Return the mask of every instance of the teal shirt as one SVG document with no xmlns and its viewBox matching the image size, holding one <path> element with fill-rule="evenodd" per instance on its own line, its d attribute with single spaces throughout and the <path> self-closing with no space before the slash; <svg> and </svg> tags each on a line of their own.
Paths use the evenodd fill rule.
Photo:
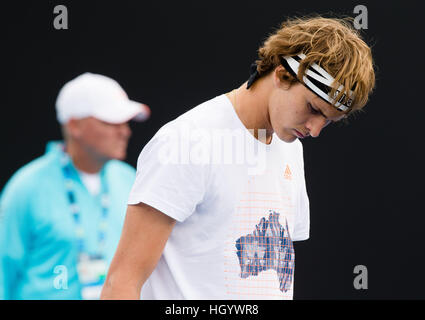
<svg viewBox="0 0 425 320">
<path fill-rule="evenodd" d="M 81 299 L 81 288 L 77 274 L 78 243 L 76 235 L 76 226 L 67 196 L 61 160 L 63 155 L 61 144 L 57 142 L 49 142 L 46 154 L 24 166 L 15 173 L 5 186 L 0 199 L 0 299 Z M 135 178 L 135 169 L 124 162 L 112 160 L 105 164 L 100 173 L 102 186 L 108 189 L 109 202 L 106 231 L 105 257 L 109 266 L 117 247 L 126 211 L 128 196 Z M 100 196 L 92 196 L 82 182 L 74 166 L 70 163 L 76 201 L 80 209 L 81 225 L 84 230 L 84 247 L 88 254 L 98 254 L 98 231 L 102 218 L 102 209 Z"/>
</svg>

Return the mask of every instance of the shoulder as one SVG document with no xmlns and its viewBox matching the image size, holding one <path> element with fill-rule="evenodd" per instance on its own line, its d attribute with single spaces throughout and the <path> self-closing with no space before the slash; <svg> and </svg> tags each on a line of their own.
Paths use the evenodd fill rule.
<svg viewBox="0 0 425 320">
<path fill-rule="evenodd" d="M 223 126 L 223 120 L 230 117 L 231 106 L 230 102 L 226 96 L 223 94 L 212 98 L 196 106 L 179 116 L 179 117 L 163 126 L 160 130 L 191 128 L 200 128 L 207 129 L 213 127 Z"/>
<path fill-rule="evenodd" d="M 181 160 L 191 156 L 192 147 L 199 151 L 206 150 L 212 146 L 211 143 L 214 134 L 224 132 L 219 130 L 229 130 L 240 127 L 232 105 L 228 98 L 223 94 L 200 104 L 181 115 L 177 118 L 163 125 L 143 148 L 138 159 L 138 170 L 142 165 L 146 167 L 146 161 L 153 160 L 158 161 L 163 164 L 173 163 L 177 163 Z"/>
<path fill-rule="evenodd" d="M 28 213 L 33 212 L 31 208 L 38 208 L 38 204 L 45 199 L 44 195 L 51 194 L 55 190 L 56 174 L 60 174 L 59 167 L 49 155 L 44 155 L 25 165 L 15 172 L 6 184 L 3 189 L 0 196 L 0 217 L 9 217 L 14 216 L 18 219 L 23 219 Z M 44 214 L 39 210 L 34 212 Z"/>
<path fill-rule="evenodd" d="M 55 159 L 48 154 L 46 154 L 33 160 L 22 167 L 15 172 L 6 184 L 4 188 L 2 193 L 2 197 L 6 194 L 14 193 L 18 193 L 22 194 L 27 193 L 32 193 L 36 190 L 40 188 L 44 183 L 50 181 L 48 178 L 54 174 L 54 169 L 57 165 Z"/>
</svg>

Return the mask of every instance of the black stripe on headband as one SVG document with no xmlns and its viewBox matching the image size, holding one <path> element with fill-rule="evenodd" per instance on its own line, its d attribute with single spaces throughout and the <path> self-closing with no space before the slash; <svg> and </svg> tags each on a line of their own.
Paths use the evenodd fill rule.
<svg viewBox="0 0 425 320">
<path fill-rule="evenodd" d="M 332 104 L 337 95 L 341 92 L 337 89 L 335 94 L 331 99 L 330 94 L 332 87 L 310 75 L 309 75 L 307 71 L 312 72 L 324 80 L 322 81 L 329 83 L 333 81 L 333 77 L 329 75 L 326 71 L 316 64 L 307 67 L 304 76 L 304 81 L 300 81 L 297 74 L 298 66 L 295 71 L 290 65 L 286 59 L 293 58 L 299 66 L 302 59 L 303 54 L 298 55 L 290 57 L 280 57 L 281 64 L 285 67 L 286 70 L 306 87 L 325 101 Z M 335 107 L 340 111 L 345 111 L 350 108 L 353 100 L 354 99 L 350 98 L 345 101 L 346 97 L 346 94 L 343 94 L 341 98 L 336 102 Z M 325 74 L 321 74 L 319 71 L 323 72 Z M 310 86 L 308 83 L 305 82 L 310 82 Z M 318 70 L 314 69 L 318 67 Z"/>
<path fill-rule="evenodd" d="M 295 72 L 289 65 L 287 61 L 282 57 L 280 57 L 281 63 L 285 68 L 293 77 L 299 81 L 298 76 Z"/>
</svg>

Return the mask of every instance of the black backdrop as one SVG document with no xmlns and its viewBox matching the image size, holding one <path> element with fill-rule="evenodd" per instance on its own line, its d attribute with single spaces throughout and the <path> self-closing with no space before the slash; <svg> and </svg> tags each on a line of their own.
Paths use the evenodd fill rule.
<svg viewBox="0 0 425 320">
<path fill-rule="evenodd" d="M 2 23 L 1 32 L 2 69 L 1 80 L 1 156 L 0 189 L 18 168 L 43 153 L 47 141 L 61 138 L 59 126 L 56 121 L 54 106 L 57 93 L 64 83 L 81 73 L 87 71 L 104 74 L 117 80 L 132 99 L 147 103 L 154 113 L 148 123 L 134 124 L 127 162 L 135 166 L 138 153 L 159 127 L 190 108 L 212 97 L 231 90 L 247 79 L 250 64 L 256 57 L 257 48 L 267 36 L 285 17 L 313 13 L 339 13 L 354 17 L 353 8 L 360 3 L 368 8 L 368 29 L 363 32 L 365 39 L 372 45 L 377 69 L 377 88 L 364 112 L 348 125 L 327 128 L 318 139 L 304 140 L 306 175 L 311 207 L 311 240 L 296 244 L 295 299 L 425 299 L 424 211 L 421 205 L 423 160 L 420 155 L 424 124 L 423 76 L 424 72 L 424 11 L 419 1 L 376 2 L 368 1 L 224 1 L 120 1 L 30 1 L 12 5 L 1 4 Z M 61 3 L 68 8 L 69 30 L 55 30 L 53 26 L 53 8 Z M 355 265 L 365 265 L 368 269 L 368 290 L 356 290 L 353 285 Z"/>
</svg>

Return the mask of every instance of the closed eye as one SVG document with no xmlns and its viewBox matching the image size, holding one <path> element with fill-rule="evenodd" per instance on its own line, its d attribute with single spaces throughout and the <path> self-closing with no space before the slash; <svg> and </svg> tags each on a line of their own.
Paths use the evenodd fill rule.
<svg viewBox="0 0 425 320">
<path fill-rule="evenodd" d="M 308 104 L 308 108 L 309 106 L 310 111 L 312 114 L 316 114 L 320 113 L 317 109 L 313 108 L 311 104 L 309 102 Z"/>
<path fill-rule="evenodd" d="M 323 116 L 325 118 L 326 122 L 324 126 L 325 127 L 331 123 L 335 122 L 333 121 L 328 119 L 321 111 L 314 108 L 313 107 L 310 103 L 308 103 L 308 107 L 309 107 L 311 113 L 314 114 L 319 114 Z"/>
</svg>

